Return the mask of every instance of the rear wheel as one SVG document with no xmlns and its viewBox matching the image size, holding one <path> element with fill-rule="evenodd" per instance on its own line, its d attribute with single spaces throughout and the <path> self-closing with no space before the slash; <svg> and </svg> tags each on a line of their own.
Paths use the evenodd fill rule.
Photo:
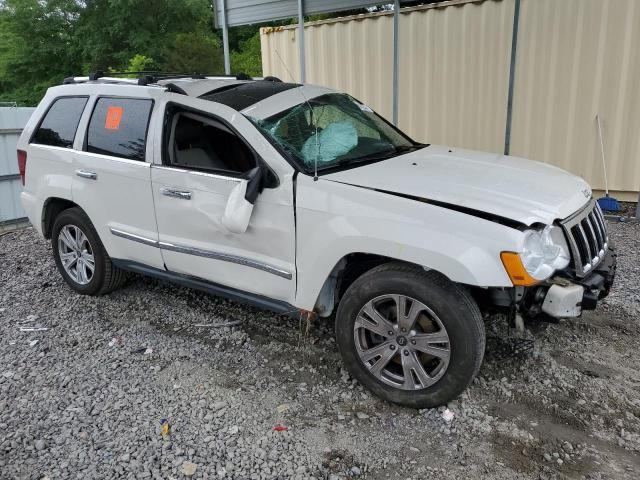
<svg viewBox="0 0 640 480">
<path fill-rule="evenodd" d="M 56 218 L 53 226 L 51 240 L 55 261 L 59 271 L 67 283 L 78 293 L 89 295 L 98 295 L 108 293 L 119 287 L 126 278 L 126 273 L 113 265 L 92 224 L 84 212 L 79 208 L 73 208 L 62 211 Z"/>
<path fill-rule="evenodd" d="M 485 345 L 484 325 L 476 303 L 466 291 L 440 274 L 409 265 L 393 263 L 380 266 L 364 274 L 351 285 L 341 300 L 336 317 L 336 330 L 337 340 L 345 365 L 354 377 L 373 392 L 388 401 L 415 408 L 435 407 L 454 399 L 467 387 L 477 373 L 482 361 Z"/>
</svg>

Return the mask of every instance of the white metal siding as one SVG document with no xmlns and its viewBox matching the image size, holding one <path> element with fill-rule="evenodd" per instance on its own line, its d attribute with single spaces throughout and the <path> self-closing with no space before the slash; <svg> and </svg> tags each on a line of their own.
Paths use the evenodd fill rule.
<svg viewBox="0 0 640 480">
<path fill-rule="evenodd" d="M 637 47 L 640 43 L 640 1 L 634 0 L 522 0 L 522 6 L 514 98 L 512 141 L 511 153 L 545 161 L 583 176 L 595 189 L 604 189 L 600 146 L 595 115 L 600 113 L 608 170 L 609 189 L 637 192 L 640 186 L 640 66 Z"/>
<path fill-rule="evenodd" d="M 482 3 L 472 2 L 441 8 L 432 8 L 413 11 L 400 17 L 400 75 L 399 126 L 419 141 L 487 151 L 500 152 L 504 147 L 504 134 L 506 119 L 508 78 L 514 2 L 489 0 Z M 390 99 L 390 89 L 386 93 Z"/>
<path fill-rule="evenodd" d="M 18 174 L 16 145 L 22 129 L 35 109 L 31 108 L 0 108 L 0 222 L 9 221 L 25 217 L 20 200 L 20 194 L 22 186 L 20 178 L 7 179 L 6 176 L 14 176 Z"/>
</svg>

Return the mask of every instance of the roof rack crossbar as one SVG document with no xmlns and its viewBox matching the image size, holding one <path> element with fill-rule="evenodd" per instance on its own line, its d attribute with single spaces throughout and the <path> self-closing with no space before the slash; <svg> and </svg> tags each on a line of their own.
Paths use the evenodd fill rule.
<svg viewBox="0 0 640 480">
<path fill-rule="evenodd" d="M 63 84 L 72 84 L 92 82 L 107 83 L 118 83 L 135 84 L 143 86 L 164 86 L 157 83 L 164 80 L 189 79 L 225 79 L 248 80 L 255 80 L 245 73 L 241 72 L 236 75 L 231 75 L 212 73 L 187 73 L 167 72 L 145 71 L 109 72 L 105 75 L 103 71 L 90 72 L 88 76 L 67 77 L 63 79 Z M 266 77 L 262 80 L 273 81 L 281 81 L 274 77 Z M 121 77 L 130 77 L 128 78 L 119 78 Z"/>
</svg>

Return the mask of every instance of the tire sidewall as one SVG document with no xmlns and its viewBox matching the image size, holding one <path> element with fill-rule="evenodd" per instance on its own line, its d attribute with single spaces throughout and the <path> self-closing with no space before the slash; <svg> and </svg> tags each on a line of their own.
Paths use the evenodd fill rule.
<svg viewBox="0 0 640 480">
<path fill-rule="evenodd" d="M 477 357 L 485 352 L 477 352 L 479 342 L 470 326 L 475 320 L 471 311 L 458 295 L 459 291 L 457 286 L 443 277 L 444 282 L 429 282 L 424 272 L 388 270 L 371 275 L 366 274 L 358 280 L 347 290 L 340 303 L 336 317 L 336 330 L 337 342 L 345 363 L 355 378 L 376 394 L 392 402 L 411 407 L 420 408 L 439 406 L 456 397 L 468 386 L 476 372 L 478 361 Z M 361 308 L 372 299 L 385 294 L 399 294 L 411 297 L 425 304 L 438 316 L 449 336 L 451 353 L 448 367 L 443 376 L 434 384 L 422 390 L 408 391 L 395 388 L 379 380 L 371 374 L 361 361 L 356 350 L 353 330 L 355 321 Z"/>
<path fill-rule="evenodd" d="M 62 212 L 56 219 L 53 226 L 51 238 L 54 259 L 57 267 L 64 279 L 71 288 L 82 294 L 93 295 L 100 291 L 103 282 L 105 270 L 105 257 L 103 253 L 102 245 L 93 227 L 90 222 L 82 212 L 76 209 L 70 209 Z M 71 278 L 62 265 L 58 243 L 59 234 L 63 227 L 68 225 L 72 225 L 77 227 L 84 233 L 88 240 L 93 251 L 95 266 L 94 274 L 90 282 L 85 285 L 78 284 Z"/>
</svg>

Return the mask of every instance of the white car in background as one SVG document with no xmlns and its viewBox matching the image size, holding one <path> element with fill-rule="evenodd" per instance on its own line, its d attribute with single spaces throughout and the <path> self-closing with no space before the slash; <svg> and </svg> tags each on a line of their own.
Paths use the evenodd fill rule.
<svg viewBox="0 0 640 480">
<path fill-rule="evenodd" d="M 51 241 L 58 270 L 72 289 L 81 294 L 104 295 L 121 285 L 127 271 L 142 273 L 290 315 L 309 313 L 335 318 L 337 342 L 347 368 L 357 380 L 384 399 L 411 407 L 434 407 L 455 398 L 468 386 L 480 368 L 485 348 L 483 316 L 503 311 L 512 322 L 542 313 L 556 317 L 577 317 L 609 292 L 615 273 L 615 260 L 601 213 L 585 181 L 557 168 L 524 159 L 417 143 L 351 96 L 318 86 L 284 83 L 275 79 L 251 80 L 217 77 L 143 78 L 138 81 L 97 76 L 71 79 L 49 89 L 20 138 L 17 155 L 24 186 L 22 201 L 34 228 Z"/>
</svg>

